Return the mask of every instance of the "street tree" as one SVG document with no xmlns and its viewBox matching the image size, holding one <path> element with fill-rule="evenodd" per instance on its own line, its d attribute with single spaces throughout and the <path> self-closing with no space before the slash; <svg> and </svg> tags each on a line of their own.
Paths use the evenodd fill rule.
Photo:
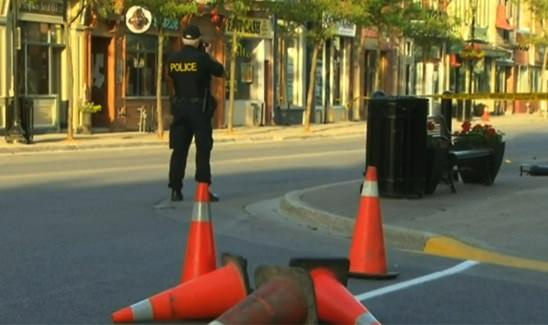
<svg viewBox="0 0 548 325">
<path fill-rule="evenodd" d="M 442 59 L 445 55 L 446 49 L 452 44 L 461 41 L 457 33 L 456 27 L 458 21 L 456 17 L 448 15 L 447 12 L 424 7 L 422 8 L 415 8 L 417 18 L 404 25 L 403 33 L 405 37 L 412 39 L 417 46 L 421 49 L 422 73 L 422 91 L 425 95 L 426 87 L 426 77 L 427 63 L 430 58 L 431 50 L 440 48 L 442 51 Z"/>
<path fill-rule="evenodd" d="M 229 78 L 229 104 L 227 118 L 227 127 L 229 132 L 233 133 L 233 125 L 235 104 L 236 78 L 236 67 L 238 50 L 239 36 L 239 25 L 249 14 L 254 6 L 254 0 L 217 0 L 213 2 L 217 5 L 216 6 L 221 7 L 227 16 L 226 29 L 231 31 L 231 40 Z"/>
<path fill-rule="evenodd" d="M 420 11 L 417 11 L 417 5 L 415 0 L 349 0 L 350 2 L 345 11 L 347 19 L 364 28 L 370 28 L 375 30 L 377 40 L 375 65 L 373 68 L 375 72 L 374 89 L 380 90 L 380 69 L 381 47 L 385 40 L 396 40 L 402 36 L 404 31 L 410 22 L 417 19 Z M 363 52 L 363 48 L 358 50 Z"/>
<path fill-rule="evenodd" d="M 162 139 L 164 132 L 162 97 L 162 82 L 164 70 L 163 68 L 164 42 L 166 30 L 165 26 L 171 20 L 178 20 L 182 18 L 187 18 L 198 13 L 198 5 L 196 1 L 190 0 L 126 0 L 126 7 L 128 8 L 134 5 L 141 6 L 149 10 L 152 14 L 154 22 L 151 24 L 157 28 L 157 35 L 158 39 L 157 46 L 156 77 L 156 105 L 157 127 L 157 134 Z M 188 22 L 188 19 L 183 20 Z"/>
<path fill-rule="evenodd" d="M 284 2 L 279 1 L 267 3 L 266 5 L 273 15 L 278 19 L 285 21 L 292 22 L 300 26 L 304 26 L 307 39 L 312 45 L 311 65 L 309 74 L 307 95 L 306 98 L 306 105 L 303 122 L 305 131 L 310 131 L 310 123 L 313 112 L 315 93 L 317 63 L 319 54 L 326 41 L 334 36 L 335 27 L 335 23 L 344 16 L 342 8 L 346 8 L 346 1 L 332 0 L 289 0 Z"/>
<path fill-rule="evenodd" d="M 526 39 L 526 41 L 535 46 L 543 54 L 542 59 L 542 66 L 540 76 L 540 91 L 544 93 L 548 93 L 548 81 L 546 79 L 548 64 L 548 0 L 523 0 L 528 4 L 530 9 L 533 14 L 533 18 L 536 23 L 535 33 Z M 542 105 L 546 105 L 545 101 Z"/>
</svg>

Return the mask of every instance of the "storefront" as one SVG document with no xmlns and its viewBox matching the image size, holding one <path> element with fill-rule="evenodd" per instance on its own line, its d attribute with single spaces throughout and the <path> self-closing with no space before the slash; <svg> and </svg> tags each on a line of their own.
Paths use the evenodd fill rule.
<svg viewBox="0 0 548 325">
<path fill-rule="evenodd" d="M 8 79 L 10 75 L 8 67 L 8 57 L 10 52 L 11 46 L 6 46 L 9 44 L 8 31 L 7 25 L 9 24 L 9 1 L 5 0 L 0 0 L 0 44 L 2 45 L 0 49 L 0 71 L 3 71 L 0 74 L 0 130 L 5 130 L 6 126 L 6 103 L 8 95 L 8 90 L 9 86 Z"/>
<path fill-rule="evenodd" d="M 348 110 L 351 104 L 351 85 L 352 77 L 350 69 L 352 66 L 352 48 L 356 31 L 356 25 L 341 22 L 337 26 L 335 36 L 326 42 L 322 55 L 318 58 L 316 74 L 315 101 L 315 110 L 314 119 L 315 123 L 340 121 L 348 119 Z"/>
<path fill-rule="evenodd" d="M 225 29 L 226 45 L 225 65 L 227 72 L 227 80 L 229 80 L 229 69 L 231 57 L 231 36 L 233 32 L 237 31 L 238 40 L 236 56 L 236 78 L 234 116 L 233 125 L 245 125 L 252 126 L 267 123 L 272 113 L 273 94 L 272 89 L 272 43 L 273 35 L 272 20 L 267 18 L 248 18 L 239 20 L 228 19 Z M 226 99 L 229 99 L 229 82 L 226 82 Z M 225 102 L 226 108 L 229 102 Z"/>
<path fill-rule="evenodd" d="M 17 77 L 17 97 L 29 99 L 33 106 L 33 125 L 35 130 L 58 130 L 64 117 L 61 113 L 61 89 L 63 81 L 62 64 L 62 53 L 65 47 L 63 43 L 63 33 L 64 17 L 66 9 L 64 0 L 51 0 L 47 2 L 39 2 L 19 1 L 17 21 L 17 37 L 16 48 L 17 52 L 14 64 L 14 72 Z"/>
<path fill-rule="evenodd" d="M 142 30 L 135 28 L 115 17 L 98 19 L 89 32 L 87 43 L 86 75 L 86 81 L 89 100 L 102 106 L 102 110 L 92 115 L 92 122 L 94 129 L 153 131 L 157 127 L 156 91 L 158 48 L 159 36 L 158 29 L 153 18 L 149 16 L 147 25 L 141 26 Z M 164 60 L 168 53 L 180 47 L 179 30 L 179 20 L 165 20 L 163 24 L 164 36 L 163 40 Z M 162 103 L 164 123 L 164 127 L 169 126 L 169 103 L 166 82 L 162 79 Z"/>
</svg>

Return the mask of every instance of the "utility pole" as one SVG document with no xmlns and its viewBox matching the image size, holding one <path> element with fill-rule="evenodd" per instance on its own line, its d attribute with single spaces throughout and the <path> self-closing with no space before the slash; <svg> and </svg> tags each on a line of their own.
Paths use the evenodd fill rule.
<svg viewBox="0 0 548 325">
<path fill-rule="evenodd" d="M 6 142 L 11 143 L 26 143 L 23 130 L 21 126 L 19 98 L 18 53 L 18 48 L 19 44 L 17 44 L 18 40 L 17 26 L 18 14 L 18 1 L 12 0 L 11 3 L 12 14 L 11 27 L 12 31 L 11 36 L 12 42 L 11 46 L 12 50 L 11 52 L 12 56 L 12 66 L 13 82 L 12 86 L 13 92 L 13 100 L 12 121 L 7 122 L 11 124 L 6 132 Z"/>
</svg>

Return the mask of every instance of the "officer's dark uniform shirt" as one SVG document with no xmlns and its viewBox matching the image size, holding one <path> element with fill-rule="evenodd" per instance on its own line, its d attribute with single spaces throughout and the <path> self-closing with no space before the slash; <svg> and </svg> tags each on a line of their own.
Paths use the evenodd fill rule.
<svg viewBox="0 0 548 325">
<path fill-rule="evenodd" d="M 172 54 L 168 57 L 167 64 L 168 73 L 173 82 L 176 96 L 180 99 L 203 98 L 205 90 L 210 86 L 211 75 L 221 77 L 224 73 L 224 68 L 220 63 L 212 59 L 207 53 L 203 52 L 198 49 L 191 46 L 184 46 L 182 50 Z"/>
</svg>

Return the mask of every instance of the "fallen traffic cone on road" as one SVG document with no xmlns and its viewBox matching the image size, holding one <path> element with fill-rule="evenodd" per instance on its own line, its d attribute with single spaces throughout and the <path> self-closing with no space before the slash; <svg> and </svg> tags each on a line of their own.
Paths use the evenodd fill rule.
<svg viewBox="0 0 548 325">
<path fill-rule="evenodd" d="M 350 253 L 350 276 L 383 279 L 395 278 L 399 273 L 387 272 L 387 261 L 385 251 L 385 247 L 380 203 L 378 195 L 377 176 L 377 171 L 375 166 L 368 166 L 366 175 L 362 190 L 359 208 L 357 213 Z"/>
<path fill-rule="evenodd" d="M 227 311 L 209 325 L 266 324 L 317 324 L 317 318 L 312 280 L 305 270 L 298 268 L 267 266 L 259 266 L 255 272 L 256 285 L 257 289 L 244 300 Z"/>
<path fill-rule="evenodd" d="M 154 295 L 151 297 L 119 310 L 112 314 L 112 322 L 117 323 L 129 323 L 153 321 L 189 320 L 204 319 L 211 319 L 217 317 L 244 299 L 249 293 L 248 277 L 246 271 L 247 263 L 244 258 L 226 255 L 222 258 L 227 262 L 225 266 L 204 275 L 188 281 Z"/>
<path fill-rule="evenodd" d="M 187 243 L 184 264 L 181 276 L 181 283 L 193 279 L 216 269 L 216 247 L 213 226 L 210 213 L 210 203 L 209 184 L 205 183 L 198 183 L 196 193 L 195 201 L 192 213 L 192 220 Z"/>
<path fill-rule="evenodd" d="M 348 259 L 323 259 L 301 258 L 295 258 L 290 260 L 290 266 L 301 267 L 310 272 L 314 286 L 318 316 L 321 321 L 331 324 L 341 324 L 380 325 L 380 323 L 361 302 L 357 300 L 351 292 L 346 288 L 347 276 L 349 265 Z"/>
</svg>

